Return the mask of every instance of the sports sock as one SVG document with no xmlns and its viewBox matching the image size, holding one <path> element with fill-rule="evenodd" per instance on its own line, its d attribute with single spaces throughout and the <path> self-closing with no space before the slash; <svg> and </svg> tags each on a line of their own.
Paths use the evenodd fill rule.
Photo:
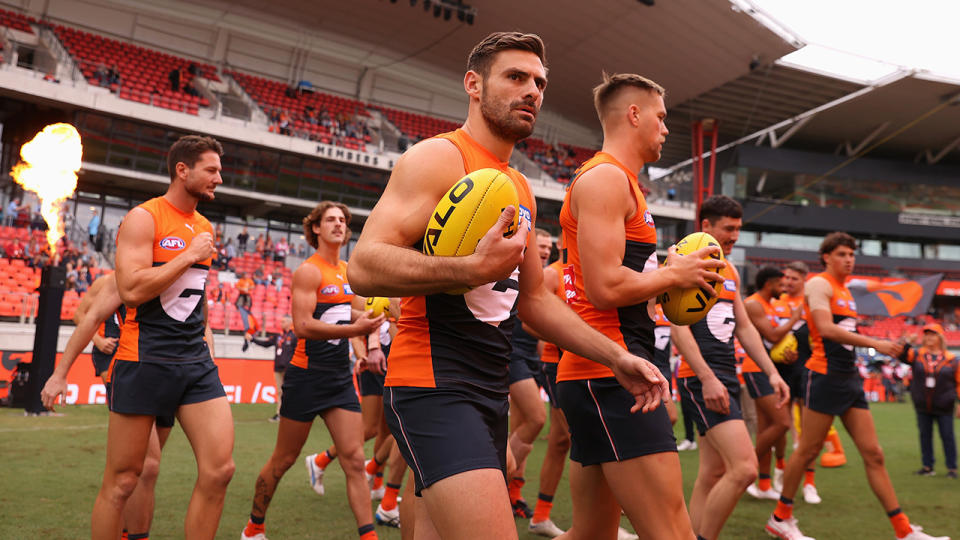
<svg viewBox="0 0 960 540">
<path fill-rule="evenodd" d="M 783 470 L 785 469 L 785 459 L 782 457 L 777 457 L 776 460 L 776 466 L 775 464 L 776 469 Z"/>
<path fill-rule="evenodd" d="M 793 501 L 794 500 L 781 496 L 773 513 L 774 518 L 778 521 L 783 521 L 788 520 L 792 517 Z"/>
<path fill-rule="evenodd" d="M 365 470 L 368 475 L 373 475 L 377 472 L 378 466 L 375 459 L 376 458 L 369 460 L 365 466 Z"/>
<path fill-rule="evenodd" d="M 771 489 L 771 478 L 769 474 L 759 474 L 758 479 L 758 488 L 762 491 L 766 491 Z"/>
<path fill-rule="evenodd" d="M 815 485 L 815 469 L 809 468 L 805 470 L 804 485 Z"/>
<path fill-rule="evenodd" d="M 149 532 L 143 532 L 145 533 L 135 534 L 128 534 L 127 538 L 129 539 L 127 540 L 149 540 Z"/>
<path fill-rule="evenodd" d="M 899 507 L 894 510 L 887 512 L 887 514 L 895 531 L 897 538 L 904 538 L 914 531 L 906 514 Z"/>
<path fill-rule="evenodd" d="M 316 455 L 315 463 L 318 468 L 324 469 L 336 458 L 330 454 L 329 450 L 328 450 Z"/>
<path fill-rule="evenodd" d="M 549 519 L 553 504 L 553 496 L 542 493 L 539 493 L 535 507 L 533 516 L 530 523 L 538 523 Z"/>
<path fill-rule="evenodd" d="M 377 540 L 378 538 L 377 534 L 372 523 L 359 527 L 358 530 L 360 540 Z"/>
<path fill-rule="evenodd" d="M 375 474 L 373 486 L 373 489 L 379 489 L 383 487 L 384 482 L 383 477 L 383 472 L 379 471 Z"/>
<path fill-rule="evenodd" d="M 525 482 L 524 478 L 520 477 L 515 477 L 510 480 L 508 487 L 508 489 L 511 505 L 517 501 L 522 498 L 521 490 Z"/>
<path fill-rule="evenodd" d="M 380 504 L 384 511 L 389 511 L 395 509 L 397 506 L 397 499 L 401 484 L 395 484 L 387 483 L 386 486 L 384 496 Z"/>
<path fill-rule="evenodd" d="M 125 528 L 122 532 L 121 536 L 121 540 L 128 540 L 128 533 L 126 529 Z"/>
<path fill-rule="evenodd" d="M 264 524 L 265 517 L 258 517 L 251 515 L 250 516 L 248 523 L 244 530 L 244 535 L 250 537 L 251 537 L 264 532 L 265 529 Z"/>
</svg>

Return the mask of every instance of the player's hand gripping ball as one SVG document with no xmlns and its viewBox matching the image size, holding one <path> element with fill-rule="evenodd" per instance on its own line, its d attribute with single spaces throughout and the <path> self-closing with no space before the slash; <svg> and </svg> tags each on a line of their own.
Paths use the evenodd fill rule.
<svg viewBox="0 0 960 540">
<path fill-rule="evenodd" d="M 666 318 L 676 325 L 691 325 L 701 320 L 717 301 L 717 296 L 712 296 L 707 292 L 698 287 L 684 289 L 674 288 L 662 293 L 658 298 Z M 702 248 L 710 246 L 715 246 L 719 247 L 719 243 L 709 233 L 697 232 L 687 236 L 677 243 L 676 254 L 685 256 Z M 718 281 L 711 284 L 718 295 L 724 283 Z M 722 251 L 709 256 L 716 259 L 724 260 Z"/>
<path fill-rule="evenodd" d="M 386 315 L 387 318 L 393 318 L 394 316 L 390 308 L 390 299 L 385 297 L 368 297 L 365 301 L 365 311 L 371 311 L 373 317 L 377 317 L 381 315 Z"/>
<path fill-rule="evenodd" d="M 796 352 L 798 347 L 798 341 L 792 332 L 786 334 L 770 351 L 770 357 L 774 362 L 781 363 L 785 362 L 785 354 L 789 351 Z"/>
<path fill-rule="evenodd" d="M 518 230 L 519 208 L 519 197 L 512 180 L 501 171 L 489 167 L 469 173 L 451 187 L 438 203 L 430 219 L 423 240 L 423 252 L 428 255 L 441 256 L 465 256 L 473 254 L 481 238 L 495 225 L 503 210 L 508 206 L 513 206 L 518 210 L 503 236 L 510 237 Z M 470 288 L 447 291 L 448 294 L 465 294 Z"/>
</svg>

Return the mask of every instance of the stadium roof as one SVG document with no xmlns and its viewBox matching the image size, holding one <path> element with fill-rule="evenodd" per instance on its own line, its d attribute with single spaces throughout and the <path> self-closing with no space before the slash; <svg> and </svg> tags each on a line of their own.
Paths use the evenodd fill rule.
<svg viewBox="0 0 960 540">
<path fill-rule="evenodd" d="M 270 3 L 269 15 L 325 36 L 344 36 L 355 46 L 366 48 L 370 56 L 456 76 L 457 82 L 464 72 L 466 55 L 475 43 L 492 31 L 516 29 L 540 34 L 546 42 L 550 79 L 544 108 L 600 133 L 592 103 L 591 90 L 599 81 L 601 72 L 637 72 L 650 77 L 668 88 L 668 104 L 681 103 L 746 74 L 754 57 L 768 63 L 794 50 L 794 46 L 726 1 L 674 0 L 659 2 L 651 8 L 636 0 L 607 0 L 601 3 L 581 0 L 551 0 L 547 2 L 528 2 L 512 0 L 475 0 L 471 3 L 478 11 L 473 26 L 458 21 L 455 13 L 448 22 L 422 10 L 423 0 L 411 7 L 410 1 L 361 0 L 341 2 L 306 0 L 277 0 Z M 214 0 L 198 0 L 202 4 L 222 10 L 226 14 L 263 18 L 264 4 L 258 0 L 234 0 L 228 4 Z"/>
</svg>

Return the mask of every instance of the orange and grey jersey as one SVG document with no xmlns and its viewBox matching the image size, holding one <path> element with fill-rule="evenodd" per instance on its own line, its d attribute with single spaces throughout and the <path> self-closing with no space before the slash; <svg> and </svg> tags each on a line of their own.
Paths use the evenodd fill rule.
<svg viewBox="0 0 960 540">
<path fill-rule="evenodd" d="M 656 304 L 656 313 L 654 335 L 654 363 L 658 365 L 665 365 L 669 367 L 671 343 L 671 325 L 664 315 L 660 304 Z"/>
<path fill-rule="evenodd" d="M 159 295 L 137 306 L 129 306 L 115 359 L 129 361 L 154 361 L 173 360 L 184 361 L 208 359 L 210 355 L 204 336 L 205 324 L 203 310 L 205 303 L 205 285 L 210 267 L 211 257 L 193 265 Z M 157 197 L 138 206 L 151 214 L 154 223 L 153 266 L 160 266 L 172 260 L 186 249 L 197 235 L 205 232 L 213 234 L 213 227 L 199 212 L 185 213 L 176 208 L 163 197 Z"/>
<path fill-rule="evenodd" d="M 779 327 L 782 321 L 776 309 L 772 303 L 764 298 L 758 293 L 754 293 L 745 299 L 745 302 L 756 301 L 761 305 L 765 316 L 774 329 L 775 328 Z M 761 338 L 764 346 L 768 352 L 772 349 L 775 344 L 770 342 L 761 336 Z"/>
<path fill-rule="evenodd" d="M 312 318 L 333 325 L 345 325 L 351 323 L 351 303 L 354 296 L 347 280 L 347 263 L 339 260 L 337 266 L 332 266 L 316 252 L 301 264 L 315 266 L 321 271 L 322 279 L 316 291 L 316 303 Z M 349 380 L 349 339 L 344 337 L 325 340 L 307 339 L 299 339 L 290 365 L 305 369 L 320 370 L 345 375 Z"/>
<path fill-rule="evenodd" d="M 801 307 L 803 311 L 803 315 L 794 325 L 792 331 L 797 341 L 797 348 L 798 358 L 796 362 L 797 365 L 804 364 L 810 357 L 812 353 L 810 346 L 809 335 L 809 330 L 806 321 L 807 313 L 803 294 L 793 297 L 783 293 L 780 297 L 771 303 L 777 311 L 778 316 L 783 320 L 789 320 L 792 310 L 796 307 Z"/>
<path fill-rule="evenodd" d="M 812 355 L 805 364 L 808 369 L 823 374 L 838 374 L 847 375 L 857 373 L 855 363 L 856 357 L 854 346 L 836 342 L 822 337 L 815 325 L 808 304 L 806 308 Z M 855 300 L 847 287 L 843 284 L 839 283 L 829 274 L 825 272 L 813 277 L 821 277 L 827 280 L 833 291 L 830 300 L 830 306 L 833 323 L 847 332 L 856 333 L 857 327 L 857 314 Z"/>
<path fill-rule="evenodd" d="M 511 339 L 517 307 L 519 266 L 505 279 L 476 287 L 464 294 L 436 294 L 403 298 L 397 334 L 391 347 L 388 372 L 385 381 L 385 386 L 438 387 L 453 385 L 468 385 L 498 392 L 506 392 L 508 388 L 508 367 L 511 350 Z M 524 176 L 500 160 L 461 129 L 436 136 L 451 142 L 461 153 L 465 174 L 484 168 L 492 168 L 502 171 L 511 179 L 519 195 L 519 215 L 532 227 L 535 220 L 534 198 Z"/>
<path fill-rule="evenodd" d="M 621 170 L 633 196 L 635 207 L 634 215 L 624 222 L 625 238 L 622 265 L 636 272 L 654 271 L 658 266 L 656 251 L 657 236 L 654 221 L 639 187 L 637 175 L 607 153 L 599 152 L 581 166 L 567 191 L 560 214 L 560 220 L 568 265 L 565 274 L 572 283 L 567 284 L 567 302 L 584 321 L 632 353 L 651 361 L 654 353 L 654 300 L 612 309 L 599 310 L 586 298 L 578 240 L 578 222 L 571 209 L 571 198 L 574 185 L 581 176 L 596 166 L 611 165 Z M 610 369 L 598 363 L 565 350 L 558 369 L 557 381 L 580 380 L 614 376 Z"/>
<path fill-rule="evenodd" d="M 703 358 L 715 374 L 719 377 L 724 376 L 726 381 L 736 377 L 736 361 L 734 347 L 734 333 L 736 325 L 734 310 L 734 299 L 738 292 L 733 270 L 727 265 L 719 272 L 724 278 L 724 282 L 715 304 L 703 319 L 690 326 L 691 333 L 696 341 Z M 681 363 L 678 377 L 690 377 L 696 375 L 685 361 Z"/>
<path fill-rule="evenodd" d="M 549 265 L 557 274 L 557 282 L 553 284 L 549 283 L 545 284 L 548 290 L 552 288 L 553 292 L 566 303 L 566 290 L 564 285 L 566 277 L 565 274 L 565 264 L 562 257 Z M 547 363 L 558 364 L 560 360 L 560 349 L 554 344 L 545 340 L 541 358 L 542 362 Z"/>
</svg>

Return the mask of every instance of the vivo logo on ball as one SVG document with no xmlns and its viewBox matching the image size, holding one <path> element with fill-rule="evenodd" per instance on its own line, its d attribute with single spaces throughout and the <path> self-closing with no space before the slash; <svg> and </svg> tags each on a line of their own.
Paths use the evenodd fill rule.
<svg viewBox="0 0 960 540">
<path fill-rule="evenodd" d="M 183 250 L 186 246 L 185 242 L 181 238 L 170 236 L 162 239 L 159 243 L 160 247 L 164 249 L 171 250 Z"/>
</svg>

